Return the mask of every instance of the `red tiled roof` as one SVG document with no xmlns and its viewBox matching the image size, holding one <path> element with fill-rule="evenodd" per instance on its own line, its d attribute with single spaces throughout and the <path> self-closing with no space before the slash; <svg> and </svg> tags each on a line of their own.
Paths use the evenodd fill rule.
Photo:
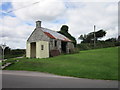
<svg viewBox="0 0 120 90">
<path fill-rule="evenodd" d="M 47 36 L 51 38 L 56 39 L 54 36 L 47 32 L 44 32 Z"/>
</svg>

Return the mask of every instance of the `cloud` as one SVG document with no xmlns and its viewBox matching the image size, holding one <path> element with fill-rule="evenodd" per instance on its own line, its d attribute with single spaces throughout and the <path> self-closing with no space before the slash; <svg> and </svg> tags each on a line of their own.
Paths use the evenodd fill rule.
<svg viewBox="0 0 120 90">
<path fill-rule="evenodd" d="M 116 31 L 116 26 L 118 26 L 117 23 L 118 18 L 117 9 L 118 9 L 116 5 L 118 4 L 116 3 L 99 3 L 93 2 L 95 3 L 83 3 L 84 6 L 80 8 L 70 9 L 66 12 L 68 20 L 67 24 L 70 26 L 70 32 L 77 38 L 82 34 L 86 34 L 93 31 L 93 25 L 96 25 L 97 27 L 96 31 L 97 30 L 103 29 L 107 31 L 107 36 L 106 37 L 108 38 L 112 36 L 113 37 L 117 37 L 113 35 L 108 35 L 109 33 L 115 31 L 113 32 L 118 33 L 117 29 Z"/>
<path fill-rule="evenodd" d="M 34 29 L 34 27 L 26 24 L 23 24 L 23 22 L 19 20 L 19 19 L 15 17 L 6 16 L 2 19 L 0 19 L 0 20 L 2 23 L 0 25 L 0 32 L 2 32 L 2 35 L 1 33 L 0 38 L 2 38 L 2 41 L 0 43 L 4 43 L 3 42 L 5 43 L 12 48 L 19 48 L 17 47 L 25 48 L 25 44 L 27 39 L 30 34 Z"/>
<path fill-rule="evenodd" d="M 4 16 L 4 18 L 2 19 L 0 19 L 0 22 L 4 22 L 1 24 L 0 25 L 0 32 L 2 32 L 2 36 L 1 34 L 0 37 L 12 48 L 25 48 L 26 46 L 26 41 L 30 34 L 31 34 L 35 27 L 35 21 L 37 20 L 41 20 L 42 22 L 42 27 L 49 28 L 56 31 L 60 30 L 61 26 L 65 24 L 69 26 L 69 31 L 78 41 L 78 37 L 82 34 L 86 34 L 93 31 L 93 25 L 96 25 L 96 31 L 102 29 L 106 30 L 107 34 L 103 39 L 106 39 L 112 37 L 116 37 L 118 33 L 118 25 L 117 21 L 118 21 L 117 3 L 111 3 L 105 2 L 101 3 L 95 2 L 61 2 L 63 1 L 59 2 L 58 0 L 41 0 L 40 3 L 34 4 L 36 5 L 30 5 L 35 2 L 37 1 L 35 0 L 31 1 L 33 2 L 28 2 L 26 3 L 27 0 L 24 0 L 24 2 L 12 2 L 12 10 L 17 10 L 13 12 L 15 15 L 15 17 L 8 16 Z M 26 6 L 30 6 L 29 7 L 23 8 L 21 8 Z"/>
<path fill-rule="evenodd" d="M 18 9 L 20 10 L 18 10 L 14 12 L 17 17 L 21 19 L 26 21 L 27 19 L 28 21 L 32 20 L 34 21 L 40 19 L 38 20 L 46 21 L 50 21 L 58 17 L 62 14 L 63 14 L 65 10 L 65 6 L 64 6 L 63 2 L 58 2 L 58 0 L 40 0 L 39 3 L 35 4 L 32 4 L 36 2 L 36 0 L 32 0 L 32 2 L 25 3 L 27 2 L 15 3 L 14 2 L 12 3 L 13 9 L 14 10 Z M 24 7 L 25 7 L 24 9 L 19 9 L 23 7 Z M 25 6 L 30 6 L 28 7 Z"/>
<path fill-rule="evenodd" d="M 60 1 L 73 2 L 119 2 L 119 0 L 58 0 Z M 31 0 L 5 0 L 2 2 L 11 2 L 9 1 L 14 2 L 29 2 Z M 38 0 L 33 0 L 36 1 L 40 1 Z"/>
</svg>

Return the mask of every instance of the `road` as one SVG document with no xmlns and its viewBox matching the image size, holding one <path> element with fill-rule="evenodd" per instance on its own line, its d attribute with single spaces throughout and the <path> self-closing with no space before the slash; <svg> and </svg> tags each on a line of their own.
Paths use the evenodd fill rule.
<svg viewBox="0 0 120 90">
<path fill-rule="evenodd" d="M 2 73 L 2 87 L 5 88 L 118 88 L 118 81 L 104 80 L 96 80 L 88 79 L 78 78 L 62 76 L 52 75 L 52 74 L 36 72 L 24 71 L 14 71 L 4 70 Z"/>
</svg>

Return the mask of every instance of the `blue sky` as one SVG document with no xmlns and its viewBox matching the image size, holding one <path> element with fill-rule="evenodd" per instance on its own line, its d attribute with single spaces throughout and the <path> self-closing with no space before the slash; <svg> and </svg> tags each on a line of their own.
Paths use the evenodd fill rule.
<svg viewBox="0 0 120 90">
<path fill-rule="evenodd" d="M 42 22 L 42 27 L 48 28 L 56 31 L 60 30 L 61 26 L 65 24 L 69 26 L 69 32 L 75 37 L 79 44 L 79 42 L 78 37 L 82 34 L 86 34 L 93 31 L 93 25 L 95 25 L 97 26 L 96 30 L 98 30 L 103 29 L 107 31 L 107 35 L 103 38 L 104 40 L 111 37 L 117 37 L 118 33 L 118 24 L 117 26 L 118 15 L 117 8 L 118 10 L 117 4 L 118 6 L 117 2 L 67 2 L 55 0 L 43 0 L 39 3 L 34 5 L 30 5 L 35 2 L 37 1 L 35 0 L 34 0 L 30 2 L 11 2 L 11 0 L 8 1 L 10 2 L 2 2 L 4 3 L 0 4 L 0 8 L 2 8 L 2 13 L 0 13 L 0 21 L 4 22 L 2 23 L 0 23 L 0 31 L 3 33 L 0 36 L 2 38 L 2 42 L 0 42 L 1 43 L 5 42 L 6 44 L 12 48 L 27 48 L 25 47 L 26 41 L 27 39 L 34 29 L 35 27 L 35 21 L 37 20 L 41 20 Z M 6 14 L 5 12 L 11 11 L 12 10 L 16 10 L 10 13 Z M 25 7 L 27 7 L 26 8 L 22 8 Z M 25 6 L 30 6 L 28 7 Z M 20 9 L 18 10 L 15 9 Z"/>
<path fill-rule="evenodd" d="M 11 2 L 3 2 L 0 6 L 2 12 L 0 14 L 1 17 L 8 16 L 16 17 L 15 16 L 13 12 L 12 12 L 8 14 L 9 13 L 4 13 L 12 10 L 12 7 Z"/>
<path fill-rule="evenodd" d="M 12 8 L 11 2 L 3 2 L 1 6 L 3 11 L 6 11 L 10 9 L 11 8 Z"/>
</svg>

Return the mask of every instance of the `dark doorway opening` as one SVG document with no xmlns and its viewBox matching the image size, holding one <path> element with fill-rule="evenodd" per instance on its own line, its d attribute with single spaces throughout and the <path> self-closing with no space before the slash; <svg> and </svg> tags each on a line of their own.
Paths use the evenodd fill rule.
<svg viewBox="0 0 120 90">
<path fill-rule="evenodd" d="M 30 46 L 31 48 L 30 57 L 35 58 L 36 58 L 36 42 L 32 42 L 30 45 L 32 46 Z"/>
<path fill-rule="evenodd" d="M 67 46 L 66 48 L 67 42 L 62 41 L 61 43 L 62 53 L 66 53 L 66 50 Z"/>
</svg>

